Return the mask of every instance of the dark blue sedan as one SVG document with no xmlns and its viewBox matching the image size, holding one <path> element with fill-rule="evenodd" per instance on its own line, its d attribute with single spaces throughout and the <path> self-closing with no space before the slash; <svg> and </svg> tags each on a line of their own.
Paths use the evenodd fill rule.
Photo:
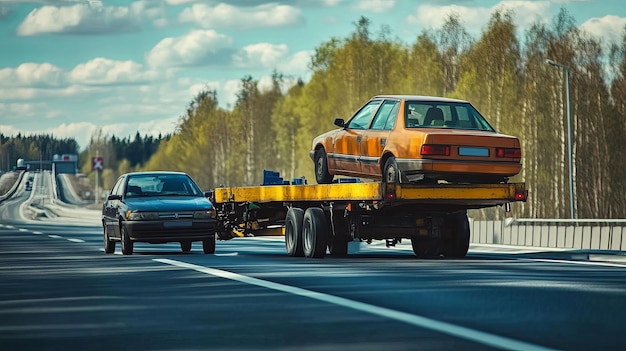
<svg viewBox="0 0 626 351">
<path fill-rule="evenodd" d="M 114 253 L 116 242 L 121 242 L 122 255 L 132 255 L 134 242 L 143 242 L 155 244 L 174 242 L 179 242 L 183 252 L 188 253 L 194 241 L 201 241 L 204 253 L 212 255 L 215 251 L 215 234 L 217 223 L 215 209 L 207 197 L 188 174 L 181 172 L 159 172 L 137 172 L 125 174 L 119 177 L 103 205 L 102 218 L 104 237 L 104 249 L 106 253 Z"/>
</svg>

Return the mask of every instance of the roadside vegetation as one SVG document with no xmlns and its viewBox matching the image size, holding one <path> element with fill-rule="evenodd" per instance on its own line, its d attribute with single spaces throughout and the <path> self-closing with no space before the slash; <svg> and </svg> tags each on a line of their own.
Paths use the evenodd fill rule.
<svg viewBox="0 0 626 351">
<path fill-rule="evenodd" d="M 495 11 L 478 39 L 472 37 L 463 26 L 463 19 L 451 14 L 442 27 L 418 34 L 413 43 L 400 42 L 385 26 L 373 33 L 368 18 L 361 18 L 355 25 L 354 31 L 343 38 L 331 38 L 317 46 L 310 63 L 311 78 L 306 83 L 296 77 L 287 77 L 276 71 L 269 87 L 248 76 L 243 78 L 235 105 L 228 109 L 220 107 L 216 91 L 202 91 L 184 108 L 177 131 L 172 135 L 150 141 L 147 149 L 124 147 L 116 149 L 110 136 L 96 135 L 81 156 L 82 169 L 93 180 L 90 161 L 96 150 L 106 158 L 100 184 L 110 189 L 118 174 L 131 170 L 182 170 L 189 173 L 205 190 L 221 185 L 238 186 L 261 184 L 262 169 L 278 170 L 285 179 L 304 176 L 314 183 L 313 164 L 308 154 L 313 137 L 334 128 L 334 118 L 347 118 L 372 96 L 380 94 L 406 94 L 444 96 L 470 100 L 500 132 L 517 136 L 522 140 L 523 170 L 511 181 L 525 181 L 530 191 L 529 202 L 514 206 L 512 215 L 519 218 L 569 218 L 569 202 L 565 71 L 546 64 L 546 58 L 570 67 L 571 107 L 574 140 L 573 145 L 576 205 L 579 218 L 621 218 L 626 211 L 626 149 L 620 146 L 626 145 L 626 27 L 620 43 L 608 43 L 577 28 L 571 15 L 563 8 L 550 24 L 536 23 L 523 33 L 513 24 L 514 13 Z M 475 213 L 476 218 L 496 218 L 502 216 L 502 209 L 490 209 Z M 147 137 L 137 135 L 134 141 L 145 141 Z"/>
</svg>

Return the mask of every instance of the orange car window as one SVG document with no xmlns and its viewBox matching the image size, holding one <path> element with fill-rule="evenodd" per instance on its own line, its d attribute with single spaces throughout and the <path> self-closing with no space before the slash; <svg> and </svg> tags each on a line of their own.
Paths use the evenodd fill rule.
<svg viewBox="0 0 626 351">
<path fill-rule="evenodd" d="M 371 129 L 375 129 L 379 130 L 386 129 L 391 129 L 393 125 L 393 121 L 389 124 L 388 121 L 391 117 L 395 122 L 395 114 L 392 118 L 393 111 L 397 112 L 397 106 L 400 104 L 396 101 L 388 100 L 383 103 L 383 104 L 378 111 L 376 115 L 372 124 Z M 389 125 L 389 128 L 386 127 Z"/>
<path fill-rule="evenodd" d="M 470 129 L 488 131 L 495 131 L 479 112 L 470 103 L 454 102 L 439 102 L 417 101 L 409 101 L 406 105 L 405 126 L 408 128 L 440 128 L 463 129 Z"/>
<path fill-rule="evenodd" d="M 382 101 L 380 99 L 371 101 L 355 114 L 353 118 L 348 122 L 348 129 L 366 129 L 369 125 L 373 115 L 378 109 Z"/>
</svg>

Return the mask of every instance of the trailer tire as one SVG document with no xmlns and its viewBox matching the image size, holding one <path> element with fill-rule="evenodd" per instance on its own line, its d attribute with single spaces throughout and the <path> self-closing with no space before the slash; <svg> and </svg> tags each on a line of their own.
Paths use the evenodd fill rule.
<svg viewBox="0 0 626 351">
<path fill-rule="evenodd" d="M 470 233 L 468 217 L 466 212 L 460 212 L 449 215 L 447 221 L 449 224 L 444 230 L 442 238 L 442 247 L 443 255 L 448 258 L 461 258 L 466 256 L 469 248 Z"/>
<path fill-rule="evenodd" d="M 321 208 L 311 207 L 305 211 L 303 219 L 302 236 L 305 256 L 311 258 L 323 258 L 326 253 L 328 237 L 328 226 L 326 222 L 326 218 L 324 212 Z"/>
<path fill-rule="evenodd" d="M 415 255 L 420 258 L 433 258 L 438 256 L 440 252 L 439 244 L 439 240 L 434 238 L 424 237 L 416 237 L 411 239 L 411 243 Z"/>
<path fill-rule="evenodd" d="M 304 212 L 301 208 L 290 207 L 287 212 L 285 222 L 285 244 L 288 255 L 292 257 L 304 257 L 303 245 L 302 232 Z"/>
</svg>

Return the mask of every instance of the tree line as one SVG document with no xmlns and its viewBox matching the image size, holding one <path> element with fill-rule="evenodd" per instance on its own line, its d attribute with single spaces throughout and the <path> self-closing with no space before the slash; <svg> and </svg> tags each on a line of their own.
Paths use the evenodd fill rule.
<svg viewBox="0 0 626 351">
<path fill-rule="evenodd" d="M 54 154 L 77 154 L 78 150 L 78 145 L 75 139 L 71 138 L 61 139 L 60 140 L 51 135 L 23 135 L 20 133 L 14 136 L 7 136 L 0 132 L 0 171 L 11 171 L 17 164 L 17 159 L 32 160 L 42 160 L 51 161 Z"/>
</svg>

